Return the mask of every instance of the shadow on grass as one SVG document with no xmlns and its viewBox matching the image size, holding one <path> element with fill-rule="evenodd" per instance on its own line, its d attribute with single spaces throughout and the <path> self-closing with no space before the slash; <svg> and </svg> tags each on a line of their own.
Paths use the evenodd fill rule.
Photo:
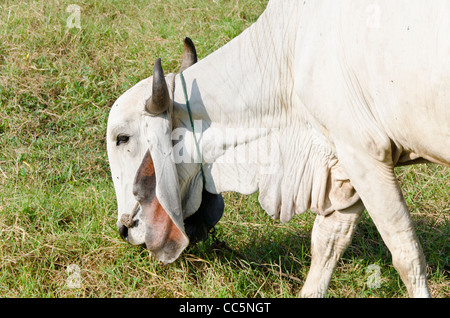
<svg viewBox="0 0 450 318">
<path fill-rule="evenodd" d="M 250 270 L 259 272 L 263 275 L 271 274 L 288 279 L 297 289 L 302 287 L 311 263 L 311 237 L 310 232 L 293 227 L 288 227 L 282 230 L 267 231 L 268 227 L 250 234 L 255 238 L 243 244 L 236 244 L 236 242 L 228 242 L 219 235 L 216 239 L 210 238 L 201 247 L 195 246 L 189 248 L 189 253 L 195 254 L 220 263 L 223 266 L 233 267 L 237 270 Z M 369 216 L 365 212 L 358 226 L 352 242 L 341 259 L 340 266 L 347 267 L 342 264 L 361 264 L 359 270 L 363 275 L 367 266 L 371 264 L 377 264 L 390 273 L 393 287 L 398 279 L 398 275 L 392 266 L 392 259 L 390 253 Z M 422 245 L 427 262 L 428 275 L 438 275 L 445 278 L 449 276 L 449 238 L 450 227 L 449 222 L 442 222 L 438 225 L 431 225 L 429 219 L 421 218 L 416 221 L 416 232 Z M 348 271 L 348 267 L 342 270 Z"/>
</svg>

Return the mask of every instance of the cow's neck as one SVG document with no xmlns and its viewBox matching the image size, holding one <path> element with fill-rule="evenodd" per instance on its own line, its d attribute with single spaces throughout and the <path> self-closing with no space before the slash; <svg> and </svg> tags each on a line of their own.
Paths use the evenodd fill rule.
<svg viewBox="0 0 450 318">
<path fill-rule="evenodd" d="M 196 122 L 195 129 L 200 144 L 206 176 L 206 189 L 211 192 L 233 191 L 248 194 L 260 191 L 260 203 L 268 213 L 287 221 L 292 215 L 294 202 L 299 211 L 309 208 L 310 201 L 309 196 L 315 176 L 309 171 L 323 171 L 328 163 L 323 158 L 328 149 L 321 149 L 320 137 L 304 131 L 310 128 L 305 122 L 306 114 L 300 114 L 301 110 L 293 92 L 293 78 L 292 69 L 296 32 L 287 32 L 292 22 L 295 26 L 296 21 L 287 16 L 277 19 L 271 11 L 273 20 L 268 20 L 266 13 L 252 26 L 226 45 L 183 72 L 193 118 Z M 175 80 L 173 128 L 186 131 L 182 138 L 176 133 L 176 154 L 185 145 L 190 145 L 190 160 L 196 156 L 196 150 L 192 148 L 193 143 L 191 127 L 179 74 Z M 192 165 L 180 165 L 179 174 L 180 182 L 187 190 L 189 182 L 200 182 L 201 178 L 192 178 L 192 173 L 186 173 L 186 169 L 195 169 L 199 173 L 199 164 Z M 278 2 L 274 9 L 284 11 L 277 14 L 300 16 L 289 7 L 295 2 Z M 303 198 L 297 195 L 300 188 L 304 193 Z M 276 21 L 277 25 L 271 25 L 272 21 Z"/>
<path fill-rule="evenodd" d="M 279 80 L 275 81 L 273 74 L 282 62 L 270 63 L 269 59 L 278 60 L 274 55 L 282 50 L 275 41 L 280 37 L 268 33 L 264 13 L 258 21 L 240 35 L 224 46 L 187 69 L 183 73 L 192 116 L 195 123 L 195 130 L 200 143 L 204 162 L 209 163 L 234 150 L 239 144 L 247 144 L 252 140 L 259 139 L 266 129 L 277 127 L 281 124 L 278 119 L 279 104 L 274 104 L 274 96 L 281 96 Z M 175 79 L 173 128 L 186 128 L 188 131 L 182 139 L 192 146 L 191 122 L 188 115 L 183 87 L 179 73 Z M 214 180 L 220 189 L 226 188 L 232 190 L 242 192 L 240 187 L 221 187 L 220 181 Z M 190 153 L 195 157 L 196 151 L 191 149 Z M 249 158 L 241 158 L 242 162 L 247 162 Z M 186 161 L 185 152 L 183 160 Z M 272 35 L 273 39 L 267 40 Z"/>
<path fill-rule="evenodd" d="M 269 7 L 261 16 L 258 21 L 240 35 L 221 48 L 189 68 L 183 72 L 186 82 L 190 105 L 195 119 L 204 121 L 208 126 L 210 122 L 226 127 L 270 127 L 282 125 L 279 121 L 273 123 L 273 118 L 279 118 L 286 107 L 280 107 L 280 102 L 287 104 L 291 95 L 293 82 L 289 64 L 292 57 L 288 49 L 293 47 L 292 43 L 293 39 L 286 37 L 294 32 L 285 32 L 289 25 L 284 26 L 282 22 L 290 19 L 274 19 L 274 14 L 286 14 L 282 12 L 271 12 L 272 19 L 267 19 Z M 185 100 L 179 75 L 176 77 L 175 104 L 175 115 L 179 118 L 184 118 L 186 113 Z M 277 26 L 271 25 L 272 21 L 277 21 Z M 286 12 L 290 8 L 284 8 Z"/>
</svg>

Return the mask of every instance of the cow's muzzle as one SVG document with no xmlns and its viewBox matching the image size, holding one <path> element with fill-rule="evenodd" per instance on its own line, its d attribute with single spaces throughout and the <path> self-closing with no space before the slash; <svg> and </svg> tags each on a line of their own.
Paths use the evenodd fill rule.
<svg viewBox="0 0 450 318">
<path fill-rule="evenodd" d="M 128 227 L 124 226 L 126 225 L 120 224 L 119 223 L 118 228 L 119 234 L 122 239 L 128 242 Z"/>
</svg>

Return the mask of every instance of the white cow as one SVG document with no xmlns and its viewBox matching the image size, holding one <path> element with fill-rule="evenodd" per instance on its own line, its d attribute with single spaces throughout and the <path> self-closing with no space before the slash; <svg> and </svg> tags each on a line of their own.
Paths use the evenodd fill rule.
<svg viewBox="0 0 450 318">
<path fill-rule="evenodd" d="M 259 201 L 268 214 L 285 222 L 308 209 L 318 213 L 312 234 L 312 263 L 301 296 L 324 296 L 337 262 L 349 243 L 365 206 L 392 254 L 394 264 L 412 297 L 428 297 L 425 260 L 404 199 L 394 173 L 394 166 L 426 161 L 450 166 L 450 0 L 314 0 L 272 0 L 258 21 L 229 43 L 197 63 L 192 42 L 185 40 L 186 52 L 182 68 L 206 182 L 203 181 L 180 74 L 163 75 L 160 59 L 156 63 L 153 77 L 143 80 L 122 95 L 111 108 L 107 132 L 108 153 L 118 204 L 118 229 L 132 245 L 144 244 L 156 258 L 165 263 L 174 262 L 189 243 L 189 236 L 195 240 L 204 238 L 206 231 L 218 221 L 224 208 L 220 192 L 231 191 L 249 194 L 259 191 Z"/>
</svg>

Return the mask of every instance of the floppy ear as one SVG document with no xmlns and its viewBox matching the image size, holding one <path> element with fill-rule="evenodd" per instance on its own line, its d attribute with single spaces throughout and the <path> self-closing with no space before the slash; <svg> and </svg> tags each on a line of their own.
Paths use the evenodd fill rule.
<svg viewBox="0 0 450 318">
<path fill-rule="evenodd" d="M 185 231 L 190 240 L 191 243 L 195 243 L 197 242 L 207 240 L 209 232 L 215 225 L 219 221 L 223 214 L 224 208 L 224 202 L 222 196 L 219 194 L 212 194 L 203 189 L 202 194 L 202 199 L 201 204 L 199 208 L 192 216 L 188 217 L 185 221 Z"/>
<path fill-rule="evenodd" d="M 147 249 L 160 261 L 164 263 L 169 263 L 175 261 L 181 253 L 189 244 L 189 239 L 185 234 L 181 216 L 179 209 L 177 200 L 178 190 L 177 192 L 178 181 L 170 172 L 170 165 L 164 162 L 164 158 L 159 158 L 160 164 L 154 165 L 150 151 L 147 151 L 136 174 L 133 191 L 141 207 L 146 229 L 145 242 Z M 158 177 L 163 178 L 167 178 L 162 182 L 158 182 Z M 163 183 L 163 189 L 159 191 L 157 190 Z M 169 192 L 166 188 L 167 186 L 171 188 Z M 170 204 L 163 203 L 171 200 Z M 157 192 L 163 192 L 162 196 Z"/>
</svg>

